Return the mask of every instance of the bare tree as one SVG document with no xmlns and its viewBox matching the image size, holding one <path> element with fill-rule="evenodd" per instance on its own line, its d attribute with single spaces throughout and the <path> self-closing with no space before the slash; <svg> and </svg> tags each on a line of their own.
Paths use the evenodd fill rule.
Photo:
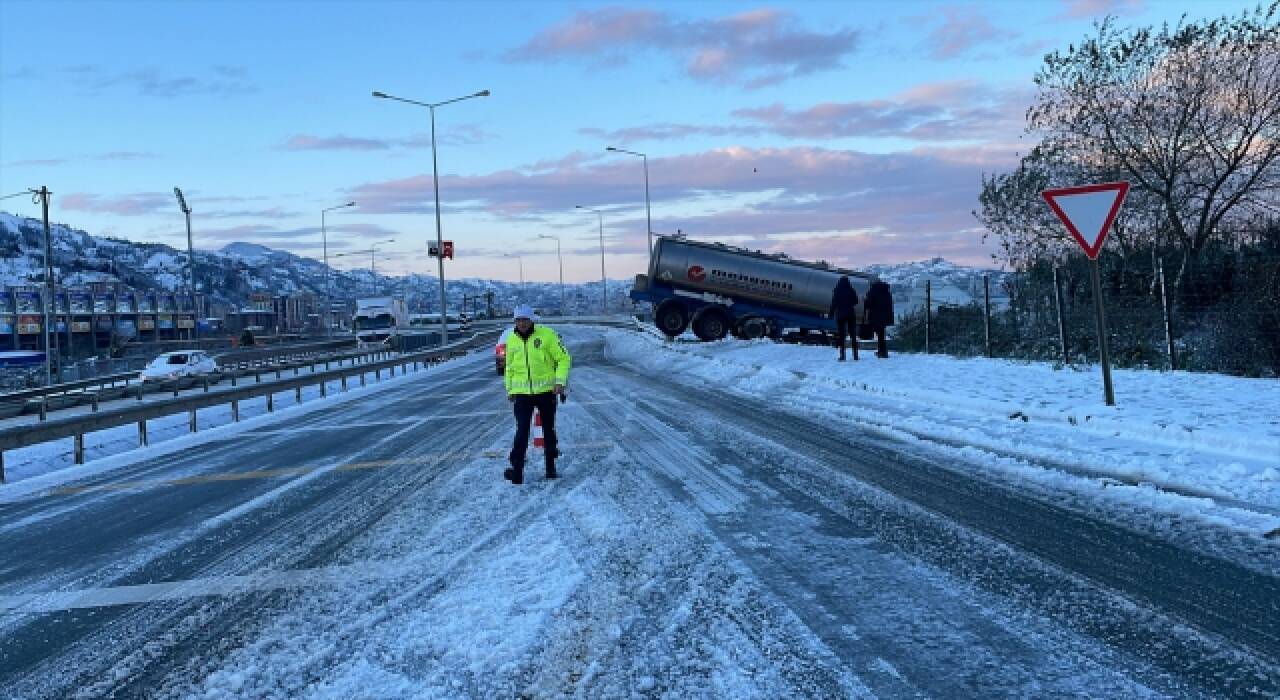
<svg viewBox="0 0 1280 700">
<path fill-rule="evenodd" d="M 1074 240 L 1065 235 L 1061 224 L 1041 199 L 1040 193 L 1046 189 L 1124 178 L 1123 174 L 1094 167 L 1087 167 L 1077 159 L 1066 158 L 1044 146 L 1038 146 L 1022 159 L 1017 169 L 1010 173 L 984 176 L 979 201 L 980 208 L 974 214 L 985 226 L 984 238 L 992 234 L 1000 240 L 1002 258 L 1016 269 L 1027 269 L 1040 260 L 1060 260 L 1077 250 Z M 1157 215 L 1159 208 L 1152 197 L 1144 193 L 1132 192 L 1115 222 L 1115 228 L 1107 240 L 1107 248 L 1126 258 L 1141 246 L 1152 243 L 1152 229 L 1144 224 Z"/>
<path fill-rule="evenodd" d="M 1280 0 L 1268 6 L 1199 24 L 1121 31 L 1110 18 L 1097 25 L 1097 34 L 1080 45 L 1048 55 L 1035 80 L 1040 89 L 1036 103 L 1028 112 L 1029 131 L 1043 135 L 1041 153 L 1052 153 L 1081 170 L 1118 173 L 1135 184 L 1131 196 L 1151 196 L 1160 208 L 1149 235 L 1161 237 L 1181 253 L 1178 286 L 1209 243 L 1228 239 L 1233 221 L 1251 218 L 1280 201 Z"/>
</svg>

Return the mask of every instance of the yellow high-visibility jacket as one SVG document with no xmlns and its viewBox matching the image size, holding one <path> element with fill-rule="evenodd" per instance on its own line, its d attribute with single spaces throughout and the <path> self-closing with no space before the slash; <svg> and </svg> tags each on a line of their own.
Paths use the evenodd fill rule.
<svg viewBox="0 0 1280 700">
<path fill-rule="evenodd" d="M 504 383 L 507 394 L 538 394 L 552 391 L 557 383 L 567 386 L 571 359 L 555 330 L 535 324 L 528 339 L 521 338 L 518 332 L 512 331 L 507 337 Z"/>
</svg>

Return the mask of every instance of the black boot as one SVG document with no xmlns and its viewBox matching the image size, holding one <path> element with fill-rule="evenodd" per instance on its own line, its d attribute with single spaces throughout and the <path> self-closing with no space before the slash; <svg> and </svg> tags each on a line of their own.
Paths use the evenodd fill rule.
<svg viewBox="0 0 1280 700">
<path fill-rule="evenodd" d="M 505 470 L 504 471 L 503 478 L 511 482 L 516 485 L 519 485 L 523 483 L 523 466 L 516 466 Z"/>
</svg>

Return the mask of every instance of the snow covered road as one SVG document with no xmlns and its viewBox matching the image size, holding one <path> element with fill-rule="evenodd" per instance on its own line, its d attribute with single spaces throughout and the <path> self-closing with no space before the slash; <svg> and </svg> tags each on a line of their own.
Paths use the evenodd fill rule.
<svg viewBox="0 0 1280 700">
<path fill-rule="evenodd" d="M 361 399 L 291 417 L 286 411 L 246 432 L 209 435 L 188 449 L 151 457 L 0 505 L 0 695 L 8 697 L 689 697 L 1276 696 L 1280 689 L 1280 567 L 1274 542 L 1253 537 L 1233 518 L 1173 518 L 1161 504 L 1119 505 L 1104 494 L 988 467 L 992 454 L 955 439 L 934 443 L 888 430 L 895 408 L 854 396 L 818 406 L 814 388 L 795 375 L 747 392 L 682 374 L 647 372 L 619 331 L 564 330 L 575 361 L 572 398 L 559 414 L 563 479 L 512 486 L 500 479 L 512 429 L 509 409 L 486 353 L 392 382 Z"/>
</svg>

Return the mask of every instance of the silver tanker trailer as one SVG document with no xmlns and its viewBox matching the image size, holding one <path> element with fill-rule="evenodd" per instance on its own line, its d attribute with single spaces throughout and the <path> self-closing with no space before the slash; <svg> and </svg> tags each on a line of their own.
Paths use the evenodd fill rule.
<svg viewBox="0 0 1280 700">
<path fill-rule="evenodd" d="M 861 303 L 875 276 L 818 263 L 795 260 L 783 254 L 767 254 L 716 243 L 696 242 L 681 236 L 658 236 L 647 275 L 637 275 L 630 298 L 654 304 L 654 324 L 668 336 L 677 336 L 689 328 L 703 341 L 717 341 L 730 333 L 740 338 L 780 337 L 789 330 L 835 332 L 835 319 L 827 318 L 833 289 L 841 276 L 848 274 Z"/>
</svg>

